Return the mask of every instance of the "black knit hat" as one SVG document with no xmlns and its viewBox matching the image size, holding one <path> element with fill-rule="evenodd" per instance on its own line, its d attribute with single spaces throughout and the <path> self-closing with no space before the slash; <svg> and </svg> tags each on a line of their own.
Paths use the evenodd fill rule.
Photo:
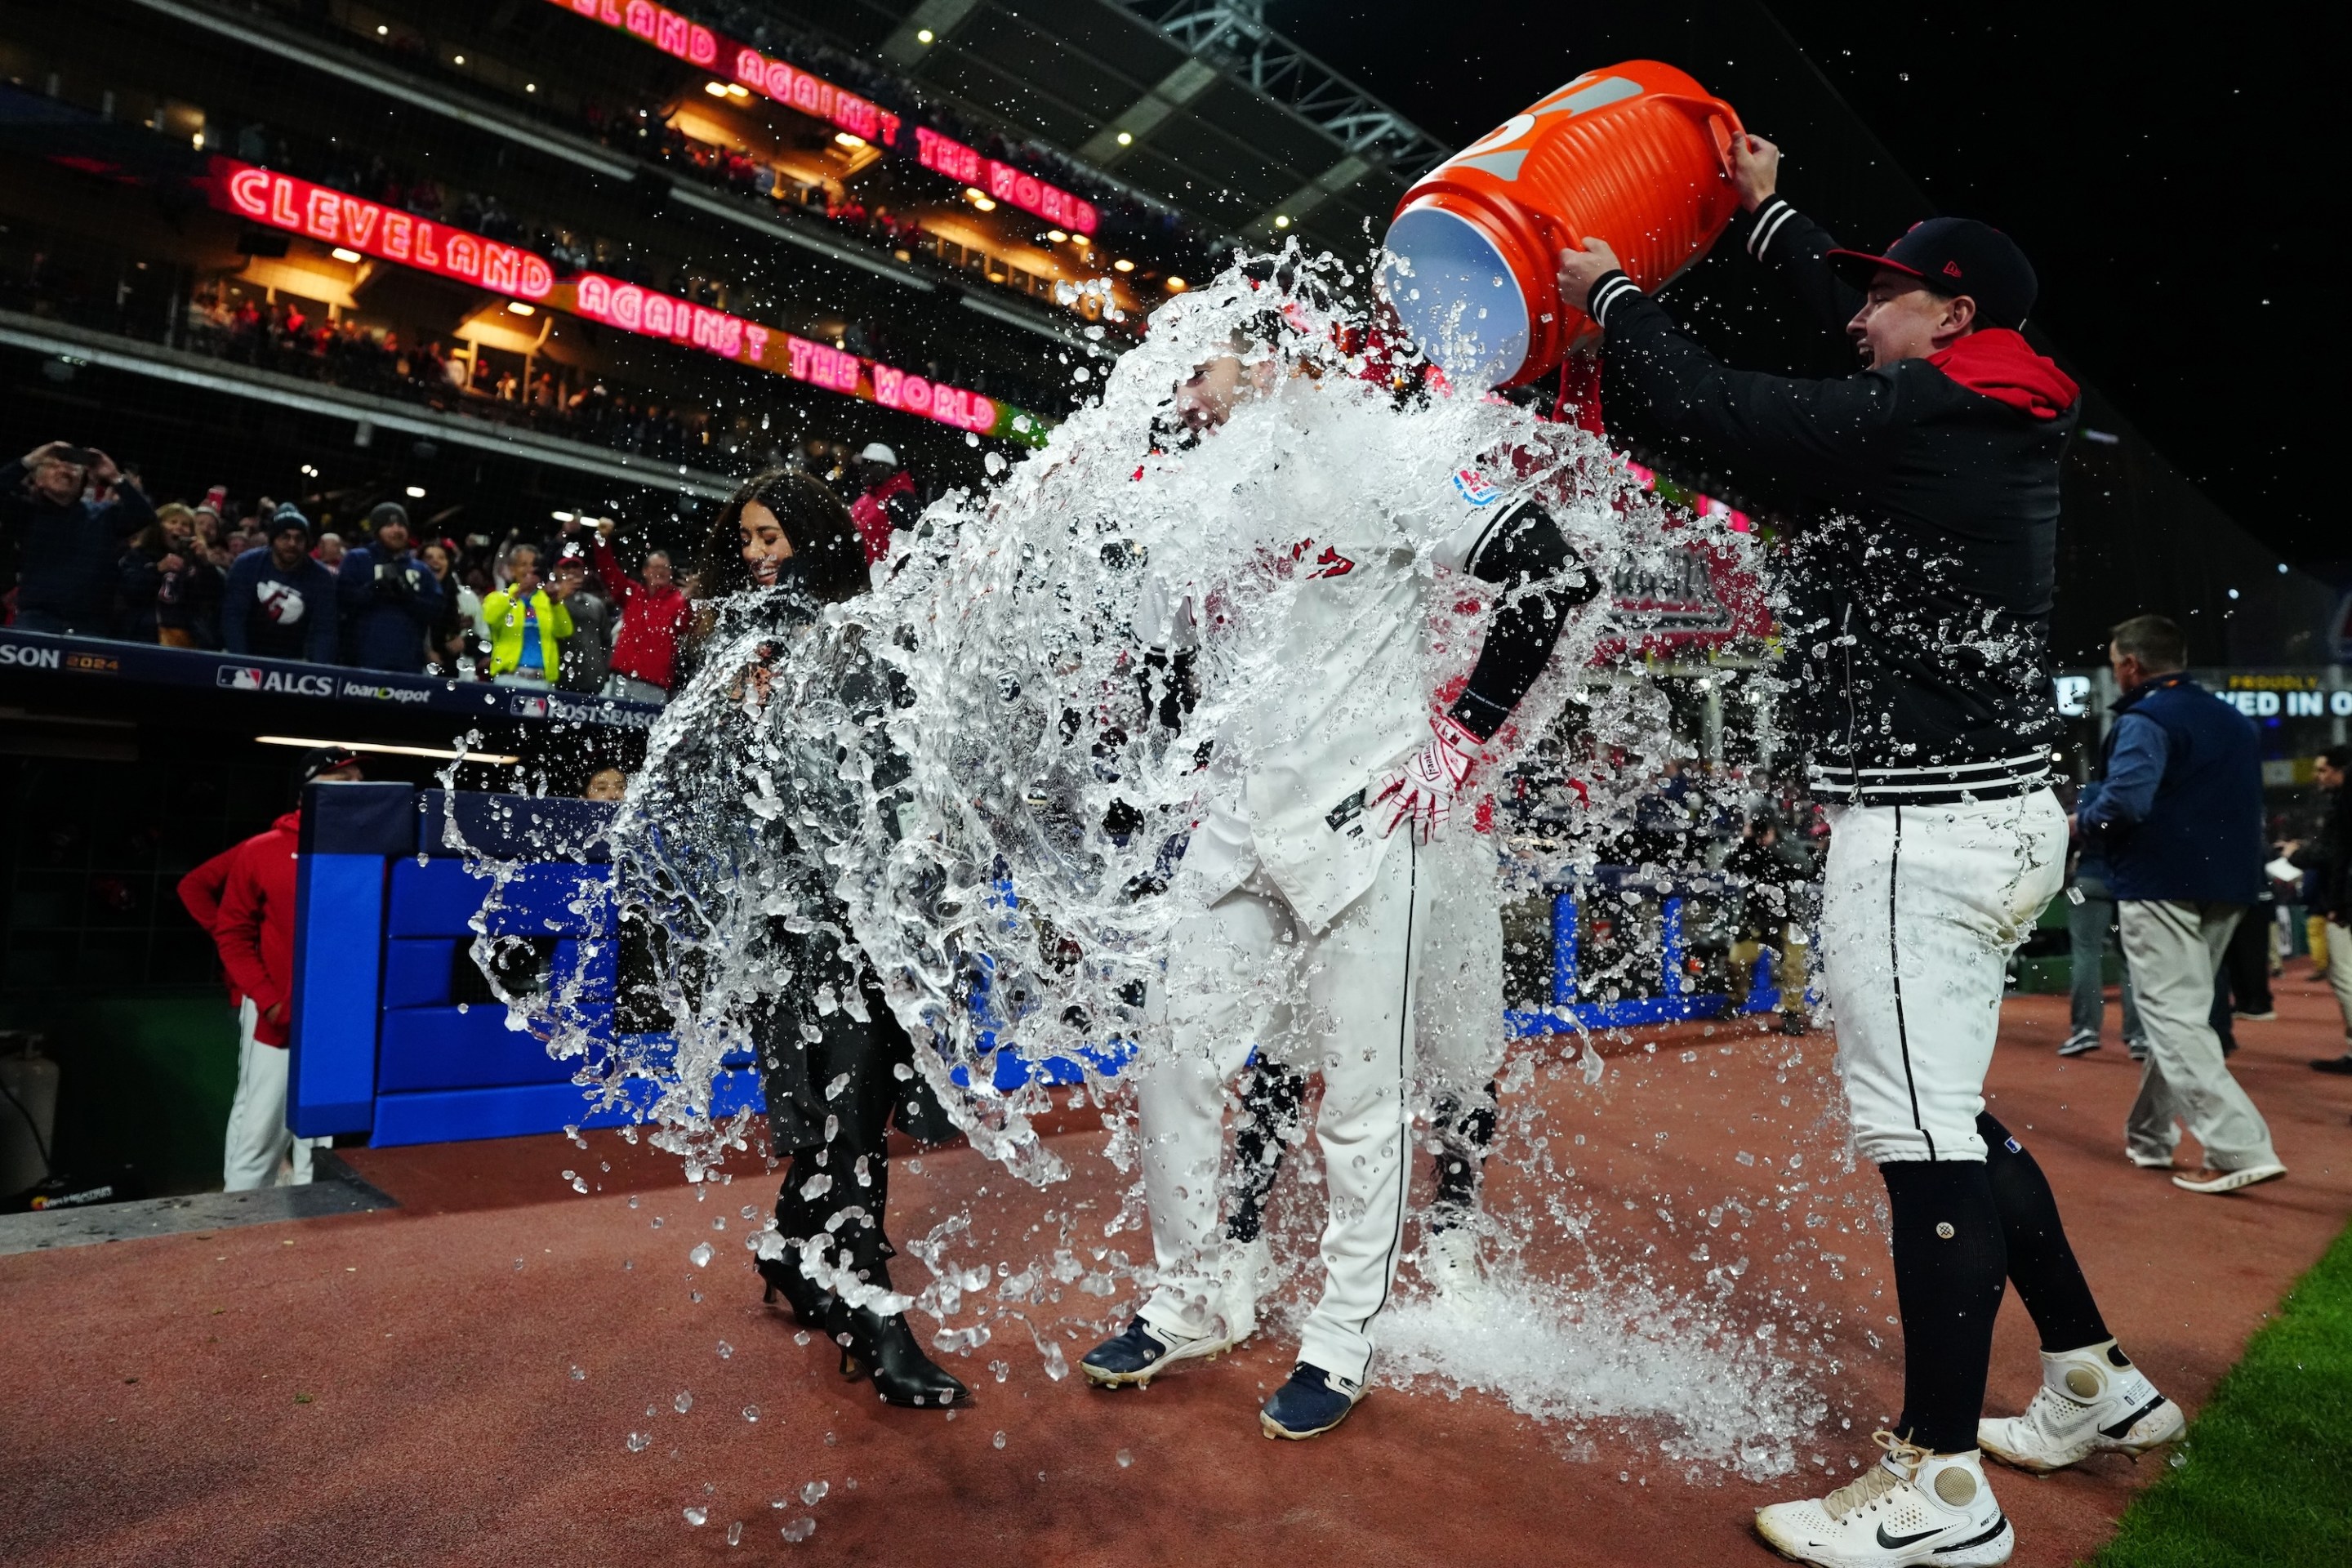
<svg viewBox="0 0 2352 1568">
<path fill-rule="evenodd" d="M 268 537 L 274 539 L 289 530 L 299 530 L 308 539 L 312 531 L 310 522 L 295 504 L 289 502 L 280 504 L 272 514 L 268 526 Z"/>
</svg>

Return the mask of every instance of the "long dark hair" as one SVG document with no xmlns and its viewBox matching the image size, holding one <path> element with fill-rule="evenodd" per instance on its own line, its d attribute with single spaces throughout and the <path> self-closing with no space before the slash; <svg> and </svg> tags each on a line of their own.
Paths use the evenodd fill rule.
<svg viewBox="0 0 2352 1568">
<path fill-rule="evenodd" d="M 695 570 L 694 597 L 708 601 L 751 589 L 756 585 L 743 557 L 740 530 L 742 512 L 757 501 L 775 515 L 793 548 L 791 565 L 809 595 L 822 603 L 839 603 L 867 592 L 871 586 L 863 545 L 846 505 L 819 480 L 803 471 L 778 468 L 761 473 L 742 486 L 720 510 L 701 547 Z"/>
</svg>

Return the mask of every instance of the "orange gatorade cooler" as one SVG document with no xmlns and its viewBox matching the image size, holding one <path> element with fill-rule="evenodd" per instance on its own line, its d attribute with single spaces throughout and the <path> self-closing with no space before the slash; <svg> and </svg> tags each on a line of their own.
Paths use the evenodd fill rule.
<svg viewBox="0 0 2352 1568">
<path fill-rule="evenodd" d="M 1486 387 L 1524 384 L 1557 366 L 1578 340 L 1595 330 L 1580 306 L 1562 303 L 1556 284 L 1556 255 L 1592 235 L 1608 241 L 1637 284 L 1653 290 L 1705 254 L 1738 207 L 1728 171 L 1732 138 L 1742 133 L 1737 112 L 1681 70 L 1654 61 L 1633 61 L 1580 75 L 1422 177 L 1404 195 L 1384 241 L 1383 275 L 1403 324 L 1424 353 L 1458 385 Z"/>
</svg>

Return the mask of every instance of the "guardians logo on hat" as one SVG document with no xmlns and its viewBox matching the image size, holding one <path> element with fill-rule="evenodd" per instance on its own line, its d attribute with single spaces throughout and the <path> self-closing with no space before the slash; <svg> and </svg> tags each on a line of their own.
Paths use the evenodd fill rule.
<svg viewBox="0 0 2352 1568">
<path fill-rule="evenodd" d="M 2021 329 L 2038 296 L 2038 278 L 2020 247 L 2004 233 L 1979 221 L 1962 217 L 1936 217 L 1917 223 L 1882 255 L 1846 249 L 1829 250 L 1827 259 L 1846 281 L 1865 290 L 1880 270 L 1889 270 L 1917 279 L 1924 287 L 1948 298 L 1969 297 L 1976 302 L 1982 325 Z"/>
</svg>

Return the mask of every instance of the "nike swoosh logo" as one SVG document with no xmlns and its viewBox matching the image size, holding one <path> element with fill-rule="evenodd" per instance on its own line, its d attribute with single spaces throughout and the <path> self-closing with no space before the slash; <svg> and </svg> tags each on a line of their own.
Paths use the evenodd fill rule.
<svg viewBox="0 0 2352 1568">
<path fill-rule="evenodd" d="M 1877 1542 L 1884 1549 L 1897 1550 L 1940 1533 L 1941 1527 L 1906 1536 L 1890 1536 L 1885 1526 L 1882 1524 L 1877 1528 L 1876 1534 Z"/>
</svg>

